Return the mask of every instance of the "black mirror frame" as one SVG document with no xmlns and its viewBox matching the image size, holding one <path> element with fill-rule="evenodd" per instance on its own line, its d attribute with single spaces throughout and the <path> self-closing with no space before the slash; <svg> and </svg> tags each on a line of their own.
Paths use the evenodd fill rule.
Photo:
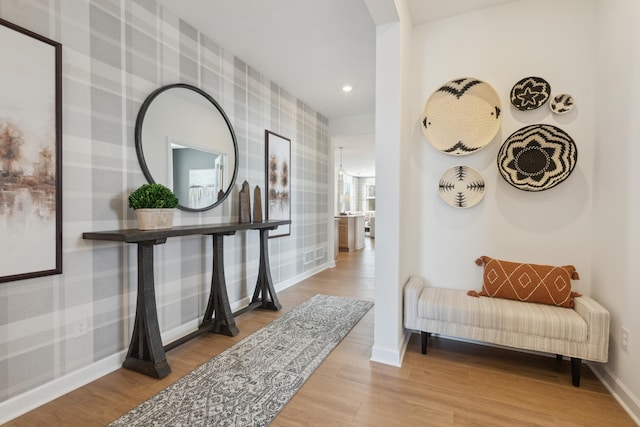
<svg viewBox="0 0 640 427">
<path fill-rule="evenodd" d="M 208 93 L 197 87 L 189 84 L 181 83 L 177 83 L 160 87 L 152 92 L 144 101 L 138 113 L 135 126 L 135 146 L 138 159 L 140 166 L 145 177 L 149 183 L 155 183 L 146 163 L 142 146 L 142 127 L 145 115 L 152 101 L 160 94 L 170 89 L 177 88 L 182 88 L 194 91 L 201 95 L 214 105 L 224 119 L 231 134 L 233 142 L 235 158 L 234 161 L 234 171 L 228 187 L 223 196 L 211 205 L 201 208 L 191 208 L 182 205 L 178 205 L 178 209 L 191 212 L 203 212 L 214 208 L 222 203 L 231 193 L 237 178 L 239 162 L 239 150 L 236 135 L 228 117 L 222 108 Z"/>
</svg>

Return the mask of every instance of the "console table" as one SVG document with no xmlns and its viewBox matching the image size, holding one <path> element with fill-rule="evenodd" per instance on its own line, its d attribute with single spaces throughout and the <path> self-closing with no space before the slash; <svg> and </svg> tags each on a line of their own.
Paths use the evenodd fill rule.
<svg viewBox="0 0 640 427">
<path fill-rule="evenodd" d="M 134 229 L 92 232 L 83 232 L 83 239 L 110 241 L 137 244 L 138 280 L 138 288 L 135 321 L 128 352 L 123 367 L 137 371 L 156 378 L 163 378 L 171 372 L 165 352 L 204 332 L 213 332 L 233 336 L 239 333 L 229 303 L 224 270 L 223 247 L 223 237 L 244 230 L 260 230 L 260 256 L 258 276 L 255 290 L 251 302 L 241 312 L 256 308 L 279 310 L 281 306 L 277 298 L 270 271 L 268 249 L 268 231 L 283 225 L 290 224 L 292 220 L 272 220 L 258 223 L 231 223 L 189 226 L 177 226 L 170 229 L 146 231 Z M 211 235 L 213 246 L 213 267 L 209 299 L 202 322 L 196 331 L 169 344 L 163 346 L 158 322 L 155 292 L 153 246 L 166 243 L 167 238 L 191 235 Z"/>
</svg>

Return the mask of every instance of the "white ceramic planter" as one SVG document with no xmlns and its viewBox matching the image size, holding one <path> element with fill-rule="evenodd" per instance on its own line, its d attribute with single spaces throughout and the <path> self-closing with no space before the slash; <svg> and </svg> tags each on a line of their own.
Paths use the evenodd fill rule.
<svg viewBox="0 0 640 427">
<path fill-rule="evenodd" d="M 155 230 L 168 229 L 172 228 L 173 224 L 174 209 L 171 208 L 167 209 L 139 209 L 135 210 L 139 230 Z"/>
</svg>

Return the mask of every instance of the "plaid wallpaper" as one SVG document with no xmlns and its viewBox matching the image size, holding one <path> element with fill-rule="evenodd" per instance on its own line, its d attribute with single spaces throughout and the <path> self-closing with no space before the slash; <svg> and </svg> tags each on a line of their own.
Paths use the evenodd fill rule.
<svg viewBox="0 0 640 427">
<path fill-rule="evenodd" d="M 134 126 L 138 110 L 147 95 L 160 86 L 178 82 L 194 84 L 209 93 L 224 108 L 237 134 L 240 155 L 237 190 L 246 178 L 252 187 L 259 184 L 264 191 L 264 132 L 265 128 L 291 139 L 292 235 L 269 240 L 273 282 L 291 281 L 311 270 L 327 264 L 328 241 L 330 148 L 328 120 L 191 26 L 151 0 L 1 0 L 0 17 L 63 44 L 63 275 L 0 284 L 0 403 L 126 349 L 133 325 L 136 291 L 136 245 L 81 240 L 82 232 L 136 227 L 135 217 L 127 205 L 127 193 L 145 182 L 134 149 Z M 155 258 L 158 313 L 162 332 L 169 331 L 201 317 L 206 307 L 212 266 L 210 237 L 170 238 L 165 245 L 156 246 Z M 259 233 L 251 231 L 225 237 L 225 268 L 231 305 L 252 295 L 258 268 Z M 237 193 L 213 210 L 204 213 L 176 212 L 176 225 L 237 221 Z M 88 332 L 85 336 L 78 332 L 78 323 L 87 320 Z M 313 251 L 315 261 L 304 263 L 304 254 Z"/>
</svg>

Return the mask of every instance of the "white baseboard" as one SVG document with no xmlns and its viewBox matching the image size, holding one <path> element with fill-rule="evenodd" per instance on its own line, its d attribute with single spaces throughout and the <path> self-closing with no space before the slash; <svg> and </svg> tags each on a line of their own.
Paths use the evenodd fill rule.
<svg viewBox="0 0 640 427">
<path fill-rule="evenodd" d="M 281 291 L 290 287 L 329 268 L 333 268 L 336 265 L 334 260 L 326 263 L 304 272 L 301 274 L 292 278 L 279 283 L 275 285 L 276 292 Z"/>
<path fill-rule="evenodd" d="M 398 349 L 387 349 L 374 346 L 372 348 L 372 354 L 370 360 L 376 362 L 394 366 L 401 367 L 404 356 L 411 334 L 411 331 L 405 331 Z"/>
<path fill-rule="evenodd" d="M 126 355 L 126 351 L 122 351 L 64 376 L 0 403 L 0 425 L 5 423 L 38 407 L 112 372 L 120 368 Z"/>
<path fill-rule="evenodd" d="M 620 379 L 613 375 L 606 365 L 587 362 L 594 373 L 616 400 L 629 415 L 636 424 L 640 426 L 640 401 L 620 380 Z"/>
<path fill-rule="evenodd" d="M 0 403 L 0 425 L 5 423 L 80 387 L 85 385 L 121 368 L 123 362 L 126 356 L 127 349 L 84 367 Z M 169 331 L 162 333 L 163 342 L 171 342 L 197 329 L 200 320 L 195 319 Z M 335 266 L 335 262 L 329 262 L 302 274 L 275 285 L 276 291 L 281 291 L 328 268 Z M 236 311 L 249 304 L 250 296 L 230 304 L 232 311 Z"/>
</svg>

